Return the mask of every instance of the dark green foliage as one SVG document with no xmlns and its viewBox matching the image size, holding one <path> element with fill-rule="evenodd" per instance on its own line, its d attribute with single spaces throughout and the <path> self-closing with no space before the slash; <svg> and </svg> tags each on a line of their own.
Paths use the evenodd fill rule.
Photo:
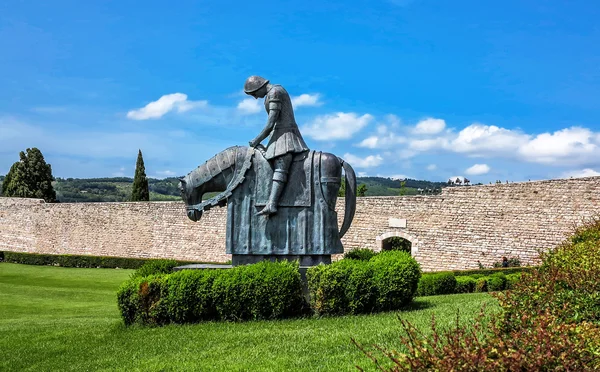
<svg viewBox="0 0 600 372">
<path fill-rule="evenodd" d="M 424 296 L 439 295 L 457 293 L 456 291 L 457 281 L 455 277 L 452 273 L 436 273 L 432 274 L 424 274 L 419 281 L 417 293 L 418 296 Z"/>
<path fill-rule="evenodd" d="M 368 190 L 367 186 L 365 184 L 362 184 L 358 185 L 356 193 L 357 193 L 357 197 L 364 197 L 366 193 Z"/>
<path fill-rule="evenodd" d="M 139 150 L 137 159 L 136 163 L 136 167 L 133 184 L 132 188 L 131 201 L 149 201 L 149 195 L 148 180 L 145 172 L 145 168 L 141 150 Z"/>
<path fill-rule="evenodd" d="M 475 291 L 475 288 L 477 280 L 475 278 L 468 276 L 458 276 L 460 277 L 456 277 L 456 293 L 471 293 Z"/>
<path fill-rule="evenodd" d="M 506 289 L 506 285 L 507 281 L 506 276 L 502 273 L 495 273 L 497 274 L 492 275 L 487 278 L 487 290 L 490 292 L 501 291 Z"/>
<path fill-rule="evenodd" d="M 166 274 L 173 272 L 173 268 L 178 266 L 178 262 L 176 260 L 162 259 L 152 260 L 146 262 L 138 269 L 132 275 L 132 277 L 143 277 L 151 275 Z"/>
<path fill-rule="evenodd" d="M 372 250 L 368 248 L 355 248 L 344 254 L 344 259 L 350 259 L 367 261 L 369 260 L 377 254 Z"/>
<path fill-rule="evenodd" d="M 346 259 L 335 262 L 330 265 L 322 265 L 310 268 L 307 272 L 307 276 L 312 308 L 318 315 L 329 315 L 356 314 L 399 309 L 411 302 L 415 294 L 420 276 L 420 267 L 412 257 L 404 252 L 392 251 L 379 253 L 368 261 Z"/>
<path fill-rule="evenodd" d="M 373 267 L 373 280 L 377 288 L 377 309 L 385 311 L 398 309 L 406 305 L 411 302 L 416 292 L 421 273 L 420 266 L 412 256 L 408 253 L 400 251 L 389 251 L 380 253 L 369 261 Z"/>
<path fill-rule="evenodd" d="M 52 172 L 51 165 L 46 163 L 44 158 L 40 150 L 36 148 L 27 148 L 25 152 L 19 152 L 20 160 L 12 165 L 2 184 L 2 195 L 8 197 L 16 197 L 44 199 L 48 203 L 56 202 L 56 194 L 51 183 L 54 179 Z"/>
<path fill-rule="evenodd" d="M 387 239 L 386 239 L 384 243 L 384 249 L 387 250 L 396 250 L 403 251 L 409 253 L 411 253 L 412 243 L 408 240 L 401 237 L 391 237 Z"/>
<path fill-rule="evenodd" d="M 239 321 L 243 320 L 276 319 L 300 315 L 307 310 L 302 290 L 302 284 L 297 263 L 264 261 L 256 264 L 240 266 L 231 269 L 203 270 L 184 270 L 168 274 L 151 275 L 146 277 L 135 277 L 123 284 L 118 293 L 118 305 L 125 323 L 130 324 L 137 323 L 149 325 L 160 325 L 172 323 L 189 323 L 214 319 Z"/>
<path fill-rule="evenodd" d="M 147 262 L 151 262 L 154 260 L 132 258 L 114 257 L 105 257 L 81 255 L 62 255 L 40 254 L 16 252 L 5 251 L 0 253 L 4 256 L 5 262 L 32 265 L 44 265 L 66 267 L 91 268 L 110 268 L 133 269 L 138 269 Z M 177 265 L 189 264 L 194 262 L 177 261 Z"/>
</svg>

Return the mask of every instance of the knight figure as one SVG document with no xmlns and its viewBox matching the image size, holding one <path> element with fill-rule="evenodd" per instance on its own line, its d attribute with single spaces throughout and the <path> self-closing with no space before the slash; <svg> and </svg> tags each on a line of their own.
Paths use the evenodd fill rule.
<svg viewBox="0 0 600 372">
<path fill-rule="evenodd" d="M 259 76 L 251 76 L 246 80 L 244 88 L 245 93 L 255 98 L 265 98 L 264 103 L 268 118 L 265 128 L 255 139 L 249 142 L 250 147 L 257 148 L 262 141 L 270 135 L 264 156 L 274 168 L 271 191 L 267 204 L 258 214 L 263 215 L 270 215 L 276 213 L 279 199 L 288 180 L 288 173 L 294 154 L 304 152 L 309 150 L 299 131 L 294 115 L 291 100 L 289 94 L 282 86 L 273 84 Z"/>
</svg>

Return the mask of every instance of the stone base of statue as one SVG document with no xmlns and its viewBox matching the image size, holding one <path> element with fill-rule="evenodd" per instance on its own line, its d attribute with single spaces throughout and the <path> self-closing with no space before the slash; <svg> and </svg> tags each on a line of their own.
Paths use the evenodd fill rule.
<svg viewBox="0 0 600 372">
<path fill-rule="evenodd" d="M 331 255 L 263 255 L 241 254 L 232 254 L 232 265 L 235 266 L 257 263 L 263 261 L 272 261 L 272 262 L 285 260 L 290 261 L 299 261 L 300 267 L 306 267 L 315 266 L 321 264 L 331 264 Z"/>
</svg>

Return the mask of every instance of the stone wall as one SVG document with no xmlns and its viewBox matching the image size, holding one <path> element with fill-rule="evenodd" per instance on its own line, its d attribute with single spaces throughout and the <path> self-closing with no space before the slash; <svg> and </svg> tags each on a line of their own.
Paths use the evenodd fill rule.
<svg viewBox="0 0 600 372">
<path fill-rule="evenodd" d="M 524 264 L 537 264 L 537 249 L 546 250 L 562 242 L 573 227 L 598 214 L 600 210 L 600 177 L 446 188 L 438 196 L 370 197 L 357 198 L 357 216 L 343 240 L 346 251 L 359 246 L 380 250 L 384 239 L 398 235 L 412 242 L 413 255 L 421 264 L 425 271 L 449 269 L 477 268 L 479 261 L 486 266 L 500 260 L 502 256 L 519 257 Z M 226 208 L 216 208 L 204 213 L 201 222 L 195 223 L 187 219 L 183 204 L 178 202 L 118 203 L 70 203 L 48 204 L 38 200 L 9 198 L 0 198 L 0 250 L 59 254 L 63 253 L 134 257 L 172 258 L 208 262 L 225 262 L 231 258 L 225 254 L 225 232 Z M 343 198 L 337 202 L 341 225 Z"/>
</svg>

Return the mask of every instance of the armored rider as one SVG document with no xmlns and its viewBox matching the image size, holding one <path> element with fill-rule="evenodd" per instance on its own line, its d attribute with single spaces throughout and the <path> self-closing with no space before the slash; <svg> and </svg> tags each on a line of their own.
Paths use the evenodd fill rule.
<svg viewBox="0 0 600 372">
<path fill-rule="evenodd" d="M 244 92 L 256 99 L 265 97 L 264 103 L 268 118 L 266 126 L 256 138 L 248 143 L 252 147 L 257 147 L 267 136 L 271 135 L 264 157 L 274 166 L 273 181 L 269 199 L 266 206 L 257 214 L 262 215 L 270 215 L 277 212 L 278 201 L 288 180 L 288 173 L 294 154 L 309 150 L 299 131 L 294 115 L 290 96 L 282 86 L 272 84 L 267 80 L 259 76 L 251 76 L 245 81 Z"/>
</svg>

